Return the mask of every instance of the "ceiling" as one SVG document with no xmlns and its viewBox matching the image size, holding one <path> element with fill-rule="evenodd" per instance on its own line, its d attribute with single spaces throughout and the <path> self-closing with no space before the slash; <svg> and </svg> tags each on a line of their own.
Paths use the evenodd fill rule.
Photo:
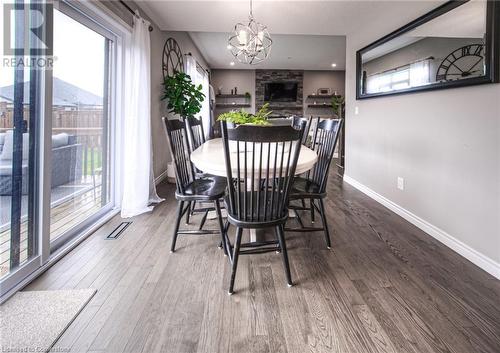
<svg viewBox="0 0 500 353">
<path fill-rule="evenodd" d="M 365 1 L 350 0 L 346 1 L 335 1 L 253 0 L 253 14 L 256 19 L 267 26 L 273 39 L 273 46 L 270 59 L 257 68 L 281 68 L 331 70 L 333 61 L 338 65 L 335 69 L 343 69 L 345 65 L 345 36 L 356 32 L 359 28 L 394 21 L 395 29 L 403 24 L 397 20 L 403 13 L 408 18 L 419 17 L 445 1 L 412 1 L 408 0 L 390 1 L 369 0 Z M 163 31 L 184 31 L 189 32 L 195 43 L 203 54 L 210 67 L 217 68 L 252 69 L 256 67 L 240 64 L 229 66 L 231 56 L 226 47 L 227 37 L 236 22 L 244 21 L 248 18 L 249 0 L 219 1 L 167 1 L 142 0 L 138 1 L 145 12 Z"/>
<path fill-rule="evenodd" d="M 451 38 L 475 38 L 479 39 L 483 38 L 486 28 L 486 1 L 470 1 L 426 23 L 367 52 L 363 54 L 363 61 L 367 62 L 412 44 L 425 38 L 434 38 L 438 37 Z"/>
<path fill-rule="evenodd" d="M 471 1 L 460 6 L 446 13 L 441 16 L 430 21 L 407 33 L 406 36 L 423 37 L 438 37 L 461 38 L 483 38 L 486 30 L 486 1 Z"/>
<path fill-rule="evenodd" d="M 424 39 L 420 37 L 414 37 L 402 35 L 393 39 L 374 48 L 362 54 L 362 59 L 365 64 L 370 61 L 390 53 L 399 49 L 410 45 L 418 41 Z"/>
<path fill-rule="evenodd" d="M 249 65 L 238 63 L 234 58 L 226 47 L 228 38 L 227 33 L 213 32 L 191 32 L 190 34 L 195 44 L 203 54 L 205 59 L 210 67 L 216 69 L 290 69 L 305 70 L 309 69 L 324 70 L 345 70 L 345 36 L 290 35 L 277 34 L 272 36 L 273 45 L 268 59 L 257 65 Z M 332 63 L 336 64 L 336 68 L 332 68 Z M 233 66 L 229 65 L 232 61 L 235 65 Z"/>
</svg>

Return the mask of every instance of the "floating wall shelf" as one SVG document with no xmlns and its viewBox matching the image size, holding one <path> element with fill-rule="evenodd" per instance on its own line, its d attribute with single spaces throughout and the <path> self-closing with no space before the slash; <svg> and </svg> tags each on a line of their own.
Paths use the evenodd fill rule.
<svg viewBox="0 0 500 353">
<path fill-rule="evenodd" d="M 307 107 L 310 108 L 332 108 L 332 105 L 330 104 L 308 104 Z"/>
<path fill-rule="evenodd" d="M 316 98 L 323 99 L 330 99 L 334 97 L 336 95 L 308 95 L 307 98 L 310 99 L 318 99 Z M 337 96 L 339 96 L 338 94 Z"/>
<path fill-rule="evenodd" d="M 251 104 L 245 103 L 234 103 L 236 104 L 228 103 L 217 103 L 216 106 L 218 108 L 250 108 L 251 106 Z"/>
<path fill-rule="evenodd" d="M 243 94 L 218 94 L 217 93 L 216 98 L 245 98 L 247 97 Z"/>
<path fill-rule="evenodd" d="M 268 108 L 271 110 L 294 110 L 303 109 L 303 107 L 302 105 L 296 106 L 274 106 L 270 105 Z"/>
</svg>

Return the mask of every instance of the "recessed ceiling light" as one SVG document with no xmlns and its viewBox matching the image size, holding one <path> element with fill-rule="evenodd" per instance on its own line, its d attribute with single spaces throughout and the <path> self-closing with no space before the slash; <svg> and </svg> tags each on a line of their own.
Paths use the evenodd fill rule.
<svg viewBox="0 0 500 353">
<path fill-rule="evenodd" d="M 331 65 L 332 67 L 336 67 L 338 65 L 336 63 L 332 63 Z"/>
<path fill-rule="evenodd" d="M 232 61 L 231 63 L 230 61 L 230 66 L 234 66 L 235 64 L 236 63 Z"/>
<path fill-rule="evenodd" d="M 225 47 L 229 50 L 232 48 L 230 47 L 232 46 L 228 45 Z"/>
</svg>

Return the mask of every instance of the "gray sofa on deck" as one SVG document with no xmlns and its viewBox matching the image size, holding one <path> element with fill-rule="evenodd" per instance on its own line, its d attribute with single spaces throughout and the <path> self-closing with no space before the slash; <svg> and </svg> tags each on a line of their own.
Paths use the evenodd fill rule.
<svg viewBox="0 0 500 353">
<path fill-rule="evenodd" d="M 51 187 L 53 188 L 65 184 L 79 182 L 82 176 L 82 145 L 76 142 L 76 136 L 63 133 L 52 136 L 52 170 Z M 10 195 L 12 190 L 12 130 L 0 134 L 0 196 Z M 23 136 L 22 184 L 22 194 L 28 194 L 28 135 L 26 132 Z"/>
</svg>

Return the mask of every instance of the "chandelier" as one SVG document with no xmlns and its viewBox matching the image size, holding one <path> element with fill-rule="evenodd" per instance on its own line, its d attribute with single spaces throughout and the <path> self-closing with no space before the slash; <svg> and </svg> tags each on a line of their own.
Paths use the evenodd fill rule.
<svg viewBox="0 0 500 353">
<path fill-rule="evenodd" d="M 247 64 L 257 64 L 265 60 L 269 56 L 272 44 L 272 40 L 266 26 L 256 21 L 253 16 L 252 7 L 252 0 L 250 0 L 250 6 L 249 21 L 247 24 L 239 23 L 236 24 L 233 31 L 228 40 L 228 47 L 233 55 L 239 62 Z"/>
</svg>

